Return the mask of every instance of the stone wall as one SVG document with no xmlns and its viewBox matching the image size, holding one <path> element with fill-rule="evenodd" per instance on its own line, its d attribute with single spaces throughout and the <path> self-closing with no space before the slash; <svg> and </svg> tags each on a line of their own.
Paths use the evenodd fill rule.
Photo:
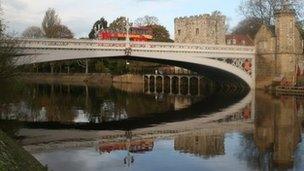
<svg viewBox="0 0 304 171">
<path fill-rule="evenodd" d="M 276 40 L 273 36 L 272 30 L 264 25 L 260 28 L 260 29 L 256 36 L 255 41 L 257 55 L 256 53 L 256 87 L 257 89 L 261 89 L 271 84 L 274 77 L 275 77 L 276 73 L 276 68 L 277 66 L 275 58 L 276 58 L 275 52 L 276 50 Z"/>
<path fill-rule="evenodd" d="M 174 22 L 175 26 L 175 42 L 178 43 L 183 43 L 204 44 L 225 44 L 225 31 L 226 33 L 225 22 L 226 18 L 224 15 L 216 14 L 211 15 L 207 14 L 203 14 L 205 15 L 200 15 L 187 17 L 183 17 L 175 18 Z"/>
<path fill-rule="evenodd" d="M 142 75 L 126 74 L 125 75 L 115 76 L 113 78 L 113 82 L 126 83 L 144 83 L 143 77 Z"/>
</svg>

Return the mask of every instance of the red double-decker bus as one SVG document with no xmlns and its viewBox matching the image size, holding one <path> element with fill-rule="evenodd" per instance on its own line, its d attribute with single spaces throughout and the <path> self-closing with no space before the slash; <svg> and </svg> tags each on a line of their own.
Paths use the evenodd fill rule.
<svg viewBox="0 0 304 171">
<path fill-rule="evenodd" d="M 151 41 L 153 38 L 152 33 L 152 29 L 149 27 L 131 27 L 129 36 L 131 41 Z M 120 32 L 109 30 L 102 30 L 99 32 L 99 36 L 98 36 L 100 40 L 125 40 L 127 36 L 128 35 L 124 32 Z"/>
</svg>

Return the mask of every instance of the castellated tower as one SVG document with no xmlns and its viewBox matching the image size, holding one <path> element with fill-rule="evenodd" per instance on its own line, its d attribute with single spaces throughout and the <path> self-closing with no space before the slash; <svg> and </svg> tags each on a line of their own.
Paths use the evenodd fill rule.
<svg viewBox="0 0 304 171">
<path fill-rule="evenodd" d="M 183 17 L 175 18 L 174 22 L 175 26 L 175 42 L 177 43 L 181 43 L 204 44 L 225 44 L 225 34 L 226 30 L 225 25 L 226 17 L 223 15 L 216 13 L 211 15 L 207 14 L 187 17 Z"/>
<path fill-rule="evenodd" d="M 295 16 L 295 12 L 290 5 L 285 5 L 275 12 L 276 16 L 275 26 L 271 26 L 264 24 L 262 25 L 255 38 L 256 52 L 256 88 L 263 88 L 272 84 L 273 83 L 277 84 L 279 81 L 281 85 L 292 85 L 299 84 L 303 78 L 297 73 L 301 73 L 302 76 L 304 72 L 303 53 L 302 38 L 297 25 L 297 21 Z"/>
<path fill-rule="evenodd" d="M 295 12 L 289 5 L 284 5 L 281 9 L 276 12 L 275 33 L 277 37 L 276 43 L 277 47 L 277 59 L 276 63 L 277 67 L 277 74 L 287 80 L 290 84 L 295 84 L 297 80 L 296 81 L 297 68 L 298 60 L 300 59 L 303 52 L 302 43 L 302 38 L 296 23 L 297 21 L 295 16 Z"/>
</svg>

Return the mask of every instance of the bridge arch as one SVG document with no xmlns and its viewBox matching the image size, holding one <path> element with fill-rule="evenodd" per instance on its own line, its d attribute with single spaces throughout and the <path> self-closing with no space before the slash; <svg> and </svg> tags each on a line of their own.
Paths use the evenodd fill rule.
<svg viewBox="0 0 304 171">
<path fill-rule="evenodd" d="M 250 75 L 241 69 L 234 66 L 230 64 L 217 60 L 210 58 L 202 58 L 198 56 L 193 57 L 191 56 L 173 56 L 169 55 L 161 58 L 156 55 L 157 56 L 133 56 L 123 57 L 123 59 L 142 61 L 154 62 L 159 63 L 182 67 L 196 72 L 215 80 L 217 79 L 230 80 L 236 80 L 240 81 L 244 83 L 249 87 L 250 87 L 251 89 L 254 84 L 254 80 L 252 75 Z"/>
<path fill-rule="evenodd" d="M 122 46 L 124 42 L 112 42 L 86 41 L 42 40 L 26 40 L 28 41 L 22 49 L 22 55 L 24 58 L 20 60 L 20 65 L 27 64 L 68 60 L 98 58 L 115 58 L 133 60 L 154 62 L 178 66 L 189 69 L 215 80 L 234 81 L 239 81 L 244 83 L 254 89 L 255 81 L 254 69 L 253 68 L 252 74 L 245 71 L 241 65 L 238 62 L 237 67 L 234 63 L 230 63 L 234 60 L 245 60 L 250 59 L 254 68 L 254 48 L 252 47 L 225 46 L 213 45 L 196 45 L 169 43 L 131 43 L 132 50 L 127 50 Z M 58 42 L 63 42 L 64 44 L 58 44 Z M 31 59 L 27 61 L 23 59 Z"/>
</svg>

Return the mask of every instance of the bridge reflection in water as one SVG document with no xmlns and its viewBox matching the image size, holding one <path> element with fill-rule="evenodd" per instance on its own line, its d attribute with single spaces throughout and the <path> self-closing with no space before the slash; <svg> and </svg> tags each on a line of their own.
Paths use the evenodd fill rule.
<svg viewBox="0 0 304 171">
<path fill-rule="evenodd" d="M 155 93 L 153 94 L 162 94 L 166 93 L 170 95 L 176 94 L 177 95 L 195 95 L 200 96 L 201 94 L 202 76 L 196 75 L 173 75 L 147 74 L 145 75 L 144 76 L 144 92 L 145 92 L 149 94 Z M 203 85 L 207 83 L 207 79 L 203 79 L 206 81 L 203 81 Z M 209 84 L 212 81 L 208 81 Z"/>
</svg>

